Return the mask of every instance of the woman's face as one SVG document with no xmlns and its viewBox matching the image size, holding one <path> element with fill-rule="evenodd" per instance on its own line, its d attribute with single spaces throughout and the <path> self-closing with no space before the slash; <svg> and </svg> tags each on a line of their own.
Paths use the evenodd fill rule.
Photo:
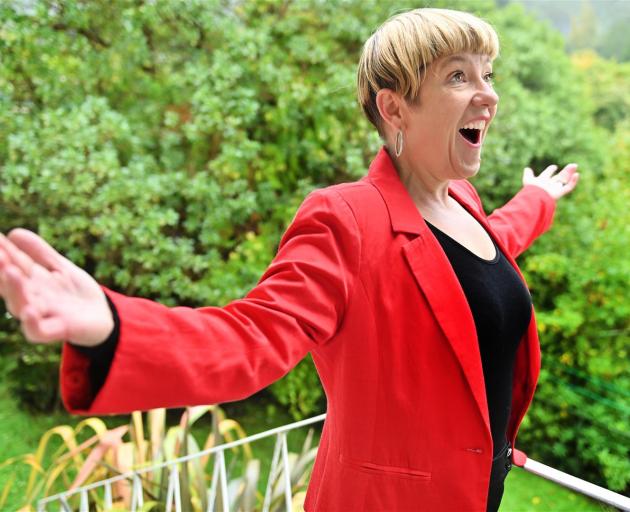
<svg viewBox="0 0 630 512">
<path fill-rule="evenodd" d="M 496 113 L 498 97 L 492 86 L 492 63 L 488 56 L 469 53 L 460 53 L 436 60 L 427 70 L 426 77 L 421 87 L 419 102 L 409 105 L 404 120 L 404 157 L 412 168 L 427 170 L 437 179 L 459 179 L 474 176 L 479 170 L 481 159 L 481 149 L 489 126 Z"/>
</svg>

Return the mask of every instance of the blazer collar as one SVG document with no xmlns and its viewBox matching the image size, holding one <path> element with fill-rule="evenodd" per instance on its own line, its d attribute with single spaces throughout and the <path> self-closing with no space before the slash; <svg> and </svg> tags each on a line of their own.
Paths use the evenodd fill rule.
<svg viewBox="0 0 630 512">
<path fill-rule="evenodd" d="M 402 183 L 393 162 L 386 149 L 382 147 L 370 165 L 367 178 L 377 189 L 381 195 L 388 210 L 393 231 L 421 234 L 426 226 L 418 210 L 411 197 Z"/>
<path fill-rule="evenodd" d="M 413 200 L 401 181 L 391 158 L 383 146 L 369 167 L 367 178 L 376 188 L 382 196 L 389 213 L 392 228 L 393 232 L 403 232 L 420 235 L 425 233 L 429 230 Z M 449 186 L 449 194 L 463 206 L 479 221 L 486 227 L 485 219 L 480 216 L 475 204 L 468 201 L 464 194 L 460 193 L 458 183 L 454 180 Z"/>
</svg>

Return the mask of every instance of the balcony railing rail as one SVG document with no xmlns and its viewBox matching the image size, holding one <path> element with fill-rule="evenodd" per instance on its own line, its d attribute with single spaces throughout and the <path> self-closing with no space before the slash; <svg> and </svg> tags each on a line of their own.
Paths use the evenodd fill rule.
<svg viewBox="0 0 630 512">
<path fill-rule="evenodd" d="M 287 432 L 323 421 L 327 415 L 323 414 L 318 416 L 272 429 L 231 442 L 219 445 L 199 452 L 128 472 L 117 476 L 44 498 L 38 501 L 37 512 L 46 512 L 51 505 L 57 505 L 65 512 L 73 511 L 68 501 L 75 496 L 79 496 L 79 512 L 89 512 L 89 491 L 102 492 L 105 511 L 113 509 L 112 485 L 120 481 L 127 481 L 131 483 L 131 512 L 140 511 L 144 505 L 144 496 L 141 481 L 141 475 L 165 468 L 169 473 L 165 507 L 167 512 L 182 512 L 179 472 L 179 466 L 190 461 L 214 454 L 214 468 L 210 487 L 207 491 L 207 512 L 214 512 L 218 493 L 225 498 L 220 500 L 221 512 L 229 512 L 228 485 L 228 477 L 225 460 L 225 452 L 235 447 L 269 437 L 276 436 L 276 441 L 261 511 L 270 512 L 273 484 L 281 473 L 283 481 L 284 507 L 286 511 L 291 511 L 293 500 L 290 478 L 291 470 L 288 453 Z M 526 457 L 521 451 L 520 456 L 524 460 L 523 469 L 599 501 L 625 511 L 630 511 L 630 498 L 558 470 Z"/>
</svg>

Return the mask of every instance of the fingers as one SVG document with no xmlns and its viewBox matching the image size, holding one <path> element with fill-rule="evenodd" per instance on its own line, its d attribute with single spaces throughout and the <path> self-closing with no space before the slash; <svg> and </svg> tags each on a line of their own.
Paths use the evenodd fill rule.
<svg viewBox="0 0 630 512">
<path fill-rule="evenodd" d="M 2 295 L 5 301 L 7 309 L 12 316 L 21 319 L 23 309 L 28 302 L 26 287 L 26 279 L 23 273 L 17 267 L 10 265 L 0 275 L 0 280 L 2 291 Z"/>
<path fill-rule="evenodd" d="M 561 192 L 561 196 L 563 196 L 573 191 L 577 185 L 580 177 L 579 173 L 575 172 L 570 176 L 570 177 L 563 187 Z"/>
<path fill-rule="evenodd" d="M 51 271 L 56 270 L 60 270 L 65 264 L 65 258 L 60 254 L 42 238 L 36 234 L 26 229 L 17 228 L 11 231 L 8 236 L 8 240 L 25 256 L 32 262 L 36 263 Z"/>
<path fill-rule="evenodd" d="M 522 180 L 524 186 L 531 182 L 535 177 L 534 172 L 531 168 L 527 167 L 526 167 L 523 172 L 523 176 Z"/>
<path fill-rule="evenodd" d="M 16 246 L 11 240 L 0 233 L 0 250 L 5 256 L 11 264 L 15 266 L 27 276 L 30 276 L 32 272 L 34 264 L 33 260 L 25 253 Z"/>
<path fill-rule="evenodd" d="M 542 171 L 539 177 L 544 178 L 551 178 L 556 170 L 558 169 L 558 166 L 554 164 L 555 165 L 550 165 Z"/>
<path fill-rule="evenodd" d="M 5 284 L 4 273 L 10 264 L 10 260 L 8 256 L 4 252 L 0 246 L 0 297 L 4 297 Z"/>
<path fill-rule="evenodd" d="M 577 172 L 578 164 L 572 163 L 565 166 L 556 176 L 562 183 L 567 184 L 570 180 L 573 175 Z"/>
</svg>

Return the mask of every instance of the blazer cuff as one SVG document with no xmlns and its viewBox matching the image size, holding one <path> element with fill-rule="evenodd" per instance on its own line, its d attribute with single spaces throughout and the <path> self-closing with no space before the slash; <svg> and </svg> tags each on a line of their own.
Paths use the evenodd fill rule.
<svg viewBox="0 0 630 512">
<path fill-rule="evenodd" d="M 61 386 L 63 399 L 67 409 L 73 412 L 89 409 L 92 402 L 105 383 L 114 359 L 120 336 L 120 320 L 117 309 L 105 292 L 106 299 L 113 317 L 114 325 L 112 331 L 106 340 L 98 345 L 91 347 L 80 346 L 70 342 L 64 343 L 61 377 Z"/>
</svg>

